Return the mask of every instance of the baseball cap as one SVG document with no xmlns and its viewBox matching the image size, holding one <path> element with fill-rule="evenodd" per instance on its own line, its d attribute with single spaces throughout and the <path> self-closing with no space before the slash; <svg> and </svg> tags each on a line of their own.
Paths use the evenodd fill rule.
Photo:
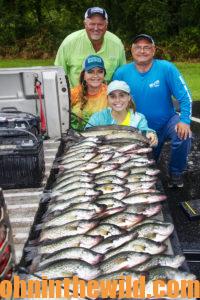
<svg viewBox="0 0 200 300">
<path fill-rule="evenodd" d="M 107 91 L 107 95 L 108 95 L 112 92 L 116 90 L 120 90 L 125 92 L 129 94 L 130 92 L 130 88 L 126 82 L 117 80 L 115 80 L 111 82 L 108 86 Z"/>
<path fill-rule="evenodd" d="M 136 35 L 133 40 L 133 44 L 134 43 L 138 40 L 141 39 L 145 39 L 149 41 L 150 43 L 155 44 L 154 40 L 153 39 L 150 35 L 144 34 L 138 34 L 140 35 Z"/>
<path fill-rule="evenodd" d="M 106 10 L 102 8 L 98 7 L 91 7 L 90 9 L 89 7 L 85 13 L 85 19 L 87 18 L 91 18 L 93 15 L 97 14 L 101 15 L 104 19 L 108 20 L 108 16 Z"/>
<path fill-rule="evenodd" d="M 99 56 L 95 55 L 89 55 L 85 60 L 83 64 L 83 69 L 86 71 L 88 71 L 96 67 L 98 67 L 104 69 L 105 69 L 104 63 L 103 59 Z"/>
</svg>

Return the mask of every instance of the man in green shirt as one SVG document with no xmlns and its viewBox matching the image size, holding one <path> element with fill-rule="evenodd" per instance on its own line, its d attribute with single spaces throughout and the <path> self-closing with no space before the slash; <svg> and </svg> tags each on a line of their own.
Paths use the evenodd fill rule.
<svg viewBox="0 0 200 300">
<path fill-rule="evenodd" d="M 108 16 L 105 10 L 101 8 L 97 7 L 92 7 L 87 10 L 85 14 L 85 18 L 84 23 L 85 29 L 80 30 L 73 33 L 67 36 L 62 43 L 59 48 L 56 56 L 55 63 L 56 66 L 61 66 L 64 68 L 65 72 L 69 79 L 71 87 L 75 86 L 79 83 L 79 79 L 82 68 L 83 62 L 88 55 L 94 54 L 98 55 L 102 57 L 104 61 L 106 71 L 106 75 L 105 80 L 110 81 L 115 70 L 120 66 L 126 62 L 124 47 L 120 39 L 115 35 L 107 30 L 108 22 Z"/>
</svg>

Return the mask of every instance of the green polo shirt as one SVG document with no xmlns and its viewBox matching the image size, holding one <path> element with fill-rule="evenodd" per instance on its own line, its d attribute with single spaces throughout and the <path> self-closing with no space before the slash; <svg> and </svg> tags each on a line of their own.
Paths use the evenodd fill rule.
<svg viewBox="0 0 200 300">
<path fill-rule="evenodd" d="M 110 32 L 106 31 L 104 38 L 103 44 L 100 50 L 96 53 L 91 42 L 89 39 L 85 29 L 74 32 L 67 36 L 62 43 L 59 48 L 56 56 L 55 63 L 56 66 L 62 66 L 68 76 L 70 83 L 72 87 L 76 86 L 79 82 L 79 79 L 83 64 L 83 62 L 88 55 L 95 54 L 100 56 L 103 58 L 106 70 L 106 75 L 105 80 L 110 81 L 113 74 L 118 67 L 126 63 L 124 47 L 121 41 L 117 36 Z"/>
</svg>

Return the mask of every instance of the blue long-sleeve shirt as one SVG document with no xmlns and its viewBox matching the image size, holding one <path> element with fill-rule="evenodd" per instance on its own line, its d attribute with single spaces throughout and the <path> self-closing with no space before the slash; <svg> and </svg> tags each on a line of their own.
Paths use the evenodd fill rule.
<svg viewBox="0 0 200 300">
<path fill-rule="evenodd" d="M 154 59 L 151 67 L 146 73 L 141 73 L 136 69 L 135 63 L 131 63 L 124 65 L 117 69 L 113 76 L 113 80 L 124 80 L 130 87 L 132 96 L 136 105 L 137 111 L 145 115 L 147 119 L 149 127 L 155 130 L 161 129 L 176 112 L 175 111 L 172 100 L 173 95 L 178 101 L 180 105 L 180 121 L 190 125 L 192 105 L 192 100 L 190 92 L 182 76 L 176 67 L 170 62 L 163 60 Z"/>
<path fill-rule="evenodd" d="M 113 125 L 117 125 L 117 121 L 113 118 L 111 111 L 112 113 L 112 111 L 110 107 L 108 107 L 98 112 L 94 113 L 90 118 L 86 126 L 86 128 L 88 128 L 94 126 L 100 126 Z M 147 121 L 144 115 L 140 113 L 136 112 L 134 114 L 133 110 L 130 109 L 130 126 L 132 126 L 139 129 L 141 131 L 155 132 L 151 129 L 148 126 Z"/>
</svg>

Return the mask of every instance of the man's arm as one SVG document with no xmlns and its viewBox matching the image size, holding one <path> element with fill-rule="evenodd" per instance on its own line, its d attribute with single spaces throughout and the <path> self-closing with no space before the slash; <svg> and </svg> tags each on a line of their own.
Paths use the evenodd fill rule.
<svg viewBox="0 0 200 300">
<path fill-rule="evenodd" d="M 126 56 L 124 47 L 122 43 L 121 43 L 120 60 L 119 65 L 122 66 L 120 65 L 126 64 Z"/>
<path fill-rule="evenodd" d="M 112 77 L 112 81 L 115 80 L 123 80 L 123 76 L 121 71 L 121 67 L 117 68 L 117 69 L 114 73 Z"/>
<path fill-rule="evenodd" d="M 63 67 L 66 75 L 67 75 L 68 71 L 67 73 L 67 56 L 65 54 L 65 49 L 66 45 L 62 45 L 64 44 L 62 43 L 59 48 L 57 52 L 54 64 L 55 66 L 59 66 Z"/>
<path fill-rule="evenodd" d="M 184 79 L 181 74 L 175 66 L 171 64 L 171 67 L 169 71 L 168 78 L 168 82 L 172 92 L 172 95 L 176 98 L 179 103 L 180 107 L 180 122 L 176 125 L 176 129 L 178 136 L 182 139 L 186 139 L 186 138 L 191 136 L 190 124 L 191 120 L 192 108 L 192 99 L 191 94 Z"/>
<path fill-rule="evenodd" d="M 191 120 L 192 108 L 192 99 L 191 94 L 187 85 L 183 77 L 177 68 L 172 64 L 171 65 L 168 75 L 168 81 L 172 94 L 177 100 L 179 102 L 180 108 L 180 121 L 187 124 L 190 124 Z"/>
</svg>

